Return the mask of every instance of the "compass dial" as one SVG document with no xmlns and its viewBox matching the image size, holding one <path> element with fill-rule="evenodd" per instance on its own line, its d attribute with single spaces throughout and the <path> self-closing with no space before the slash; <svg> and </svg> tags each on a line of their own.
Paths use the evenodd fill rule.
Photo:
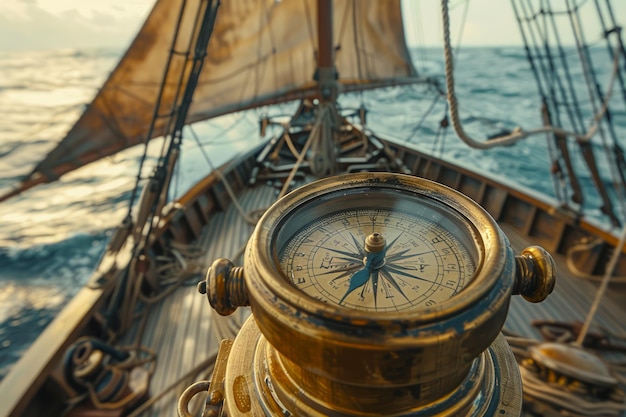
<svg viewBox="0 0 626 417">
<path fill-rule="evenodd" d="M 458 214 L 427 199 L 420 199 L 395 192 L 362 190 L 336 196 L 337 201 L 328 198 L 301 212 L 284 222 L 279 240 L 278 259 L 281 269 L 292 285 L 312 297 L 325 302 L 357 310 L 372 311 L 398 311 L 417 310 L 435 306 L 457 295 L 470 281 L 476 269 L 478 254 L 472 230 L 457 219 Z M 316 219 L 305 223 L 304 218 Z M 369 206 L 363 207 L 363 201 L 367 201 Z"/>
</svg>

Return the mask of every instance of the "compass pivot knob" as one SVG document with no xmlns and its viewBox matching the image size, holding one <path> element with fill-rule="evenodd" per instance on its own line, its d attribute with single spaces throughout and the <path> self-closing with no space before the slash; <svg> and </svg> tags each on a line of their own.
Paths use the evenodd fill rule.
<svg viewBox="0 0 626 417">
<path fill-rule="evenodd" d="M 556 280 L 556 266 L 552 257 L 546 250 L 539 246 L 530 246 L 523 250 L 520 256 L 516 256 L 516 266 L 515 283 L 512 294 L 521 295 L 528 301 L 535 303 L 545 300 L 549 294 L 553 291 Z"/>
<path fill-rule="evenodd" d="M 226 316 L 231 314 L 239 307 L 249 305 L 247 288 L 246 289 L 242 267 L 235 267 L 233 263 L 229 260 L 224 258 L 218 258 L 213 263 L 207 272 L 205 280 L 198 283 L 198 291 L 202 294 L 206 294 L 211 307 L 221 315 Z"/>
<path fill-rule="evenodd" d="M 385 247 L 385 238 L 379 233 L 375 232 L 367 236 L 365 240 L 365 250 L 370 253 L 375 253 L 382 252 Z"/>
</svg>

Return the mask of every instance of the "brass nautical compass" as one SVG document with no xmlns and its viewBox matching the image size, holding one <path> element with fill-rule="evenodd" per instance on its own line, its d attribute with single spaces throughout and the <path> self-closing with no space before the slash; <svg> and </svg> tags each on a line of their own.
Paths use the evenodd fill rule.
<svg viewBox="0 0 626 417">
<path fill-rule="evenodd" d="M 479 205 L 457 192 L 439 184 L 411 176 L 383 173 L 360 173 L 320 180 L 290 193 L 269 208 L 259 222 L 247 246 L 243 268 L 222 259 L 215 262 L 199 287 L 219 314 L 229 314 L 239 306 L 250 305 L 253 314 L 235 340 L 223 370 L 215 372 L 225 379 L 211 383 L 220 390 L 227 416 L 329 416 L 520 415 L 521 387 L 516 362 L 500 333 L 512 294 L 520 294 L 532 301 L 541 301 L 553 290 L 555 275 L 554 263 L 545 250 L 534 246 L 514 257 L 507 240 L 495 222 Z"/>
</svg>

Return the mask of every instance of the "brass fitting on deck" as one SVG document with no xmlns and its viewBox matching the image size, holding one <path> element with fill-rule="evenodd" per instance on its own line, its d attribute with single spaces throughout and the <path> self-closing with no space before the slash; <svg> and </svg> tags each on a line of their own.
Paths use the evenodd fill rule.
<svg viewBox="0 0 626 417">
<path fill-rule="evenodd" d="M 239 307 L 249 305 L 248 297 L 242 267 L 235 267 L 233 263 L 229 260 L 224 258 L 219 258 L 213 262 L 207 273 L 205 280 L 199 282 L 197 288 L 201 294 L 206 294 L 209 302 L 213 309 L 221 315 L 226 316 L 231 314 Z"/>
</svg>

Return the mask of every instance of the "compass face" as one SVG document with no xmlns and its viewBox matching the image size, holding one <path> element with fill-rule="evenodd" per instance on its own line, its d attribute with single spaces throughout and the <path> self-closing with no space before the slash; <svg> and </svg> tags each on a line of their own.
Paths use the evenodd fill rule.
<svg viewBox="0 0 626 417">
<path fill-rule="evenodd" d="M 460 293 L 471 280 L 479 260 L 478 246 L 475 242 L 475 232 L 456 212 L 435 201 L 403 191 L 382 189 L 359 189 L 319 198 L 296 210 L 282 222 L 276 243 L 278 261 L 283 272 L 292 285 L 308 295 L 321 301 L 356 310 L 371 311 L 404 311 L 425 309 L 442 303 Z"/>
</svg>

